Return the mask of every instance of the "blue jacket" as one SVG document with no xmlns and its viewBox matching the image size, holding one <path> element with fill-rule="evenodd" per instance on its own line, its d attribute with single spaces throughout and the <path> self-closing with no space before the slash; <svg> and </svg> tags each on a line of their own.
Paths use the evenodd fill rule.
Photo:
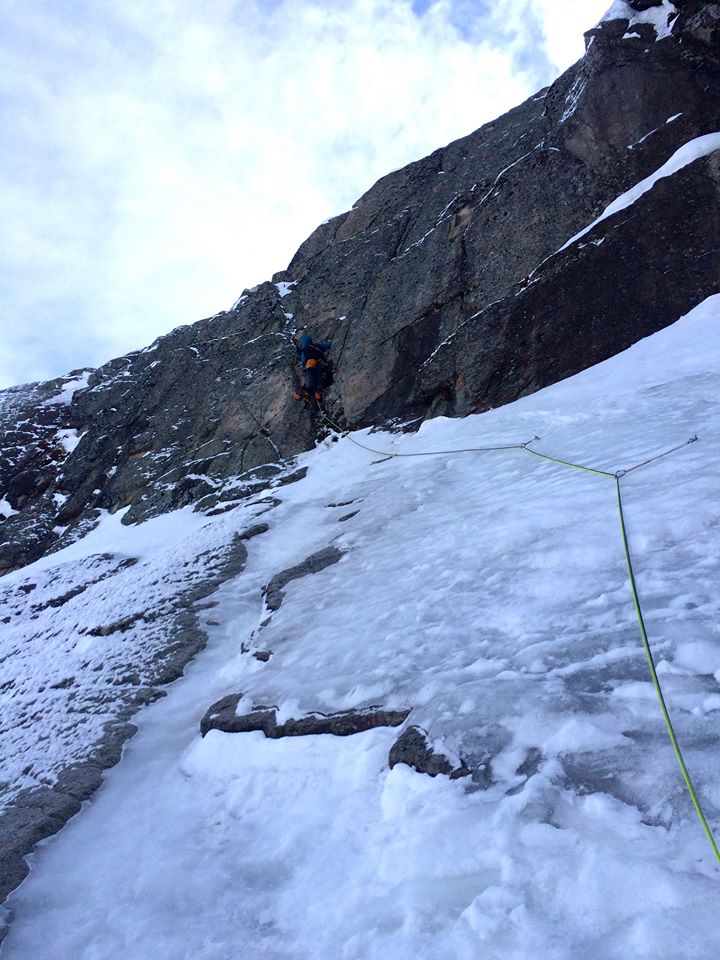
<svg viewBox="0 0 720 960">
<path fill-rule="evenodd" d="M 314 343 L 310 335 L 305 334 L 301 338 L 298 345 L 300 362 L 303 370 L 308 359 L 321 359 L 318 355 L 318 351 L 324 353 L 331 348 L 332 341 L 322 341 Z"/>
</svg>

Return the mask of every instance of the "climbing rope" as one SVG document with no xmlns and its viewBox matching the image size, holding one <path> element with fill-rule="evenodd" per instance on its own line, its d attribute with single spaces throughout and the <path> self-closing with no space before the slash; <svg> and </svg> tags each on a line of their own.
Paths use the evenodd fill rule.
<svg viewBox="0 0 720 960">
<path fill-rule="evenodd" d="M 657 461 L 682 448 L 698 441 L 698 436 L 695 435 L 687 441 L 668 450 L 622 471 L 618 471 L 615 475 L 618 479 L 635 470 Z"/>
<path fill-rule="evenodd" d="M 720 864 L 720 851 L 703 811 L 681 751 L 665 701 L 650 645 L 637 589 L 627 535 L 619 475 L 615 479 L 622 539 L 630 585 L 642 639 L 653 683 L 673 749 L 684 781 L 701 824 L 718 862 Z M 681 446 L 697 441 L 696 437 Z"/>
<path fill-rule="evenodd" d="M 444 456 L 461 453 L 505 451 L 524 448 L 525 444 L 517 444 L 481 447 L 464 448 L 448 450 L 415 452 L 396 452 L 379 450 L 364 444 L 352 437 L 348 431 L 341 428 L 328 417 L 325 411 L 321 411 L 321 415 L 332 428 L 355 445 L 371 453 L 382 456 L 388 459 L 430 456 Z"/>
<path fill-rule="evenodd" d="M 720 864 L 720 850 L 705 816 L 683 756 L 665 700 L 657 672 L 643 615 L 634 572 L 627 533 L 621 488 L 621 479 L 629 473 L 663 458 L 699 440 L 697 435 L 682 443 L 628 468 L 613 473 L 544 454 L 530 448 L 530 444 L 541 438 L 536 436 L 532 440 L 519 444 L 406 453 L 379 450 L 368 446 L 358 441 L 332 421 L 323 410 L 322 416 L 332 428 L 358 447 L 375 454 L 390 458 L 426 456 L 448 456 L 459 453 L 522 450 L 536 457 L 570 468 L 609 478 L 615 482 L 621 535 L 628 577 L 641 636 L 653 684 L 671 743 L 685 784 L 697 815 L 718 863 Z"/>
<path fill-rule="evenodd" d="M 523 449 L 534 456 L 572 468 L 602 476 L 613 478 L 615 475 L 604 471 L 577 464 L 540 453 L 534 450 L 530 449 L 529 443 L 535 442 L 531 441 L 523 445 Z M 535 436 L 534 440 L 541 439 Z"/>
</svg>

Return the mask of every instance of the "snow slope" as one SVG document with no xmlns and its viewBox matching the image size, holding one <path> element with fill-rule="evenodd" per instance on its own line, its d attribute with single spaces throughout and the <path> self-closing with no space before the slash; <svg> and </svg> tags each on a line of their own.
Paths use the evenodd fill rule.
<svg viewBox="0 0 720 960">
<path fill-rule="evenodd" d="M 31 876 L 9 900 L 16 919 L 0 952 L 2 960 L 406 960 L 621 960 L 714 960 L 720 948 L 717 915 L 720 872 L 682 783 L 647 673 L 625 569 L 613 480 L 537 459 L 523 450 L 382 459 L 345 440 L 324 443 L 305 457 L 306 479 L 273 492 L 282 501 L 263 516 L 270 529 L 250 542 L 248 568 L 214 595 L 217 607 L 204 613 L 210 644 L 164 698 L 139 714 L 140 732 L 84 811 L 34 856 Z M 720 829 L 720 760 L 716 749 L 720 686 L 718 539 L 720 294 L 672 326 L 601 365 L 509 406 L 465 420 L 433 420 L 413 435 L 355 434 L 362 444 L 400 454 L 535 441 L 537 451 L 612 472 L 630 467 L 697 434 L 700 440 L 622 478 L 630 540 L 648 630 L 679 739 L 710 823 Z M 428 777 L 386 761 L 399 731 L 383 728 L 345 738 L 322 736 L 271 741 L 258 734 L 198 734 L 199 719 L 215 698 L 244 690 L 242 706 L 274 702 L 286 716 L 375 704 L 413 708 L 409 719 L 472 768 L 473 781 Z M 340 563 L 286 586 L 284 602 L 268 621 L 260 590 L 273 576 L 330 543 L 346 551 Z M 192 530 L 197 549 L 247 527 L 259 508 L 250 502 L 223 516 L 201 520 Z M 73 547 L 92 554 L 104 527 Z M 267 664 L 251 657 L 253 648 L 274 651 Z M 145 526 L 123 530 L 123 537 L 143 539 Z M 62 571 L 61 552 L 42 562 Z"/>
</svg>

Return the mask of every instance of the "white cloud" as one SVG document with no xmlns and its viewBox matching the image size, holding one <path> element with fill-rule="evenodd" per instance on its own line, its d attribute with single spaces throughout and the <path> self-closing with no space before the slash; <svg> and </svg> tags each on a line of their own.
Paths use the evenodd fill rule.
<svg viewBox="0 0 720 960">
<path fill-rule="evenodd" d="M 582 34 L 600 21 L 610 5 L 610 0 L 540 0 L 533 0 L 533 4 L 542 21 L 546 47 L 551 60 L 563 69 L 571 64 L 565 59 L 571 49 L 576 51 L 575 60 L 582 55 Z"/>
<path fill-rule="evenodd" d="M 75 0 L 39 0 L 33 5 L 11 5 L 5 12 L 6 71 L 0 81 L 12 134 L 5 141 L 0 181 L 7 261 L 2 291 L 4 316 L 12 321 L 0 357 L 0 383 L 49 376 L 141 346 L 167 330 L 229 306 L 241 290 L 283 269 L 300 243 L 320 221 L 349 207 L 378 177 L 468 132 L 524 99 L 582 53 L 582 32 L 605 11 L 590 0 L 504 0 L 488 5 L 449 0 L 413 5 L 411 0 L 273 0 L 207 0 L 201 5 L 191 0 Z"/>
</svg>

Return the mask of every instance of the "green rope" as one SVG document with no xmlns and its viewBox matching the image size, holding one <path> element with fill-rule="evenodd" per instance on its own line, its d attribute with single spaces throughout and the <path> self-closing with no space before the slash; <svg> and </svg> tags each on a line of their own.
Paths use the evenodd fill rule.
<svg viewBox="0 0 720 960">
<path fill-rule="evenodd" d="M 613 479 L 616 485 L 618 508 L 622 539 L 629 581 L 643 645 L 647 659 L 653 684 L 671 743 L 685 784 L 702 827 L 710 844 L 716 859 L 720 865 L 720 851 L 703 811 L 681 751 L 667 707 L 657 673 L 643 616 L 632 565 L 623 507 L 620 483 L 621 477 L 632 471 L 648 464 L 697 441 L 696 436 L 686 442 L 624 471 L 613 474 L 545 455 L 525 447 L 528 453 L 565 466 L 596 474 Z"/>
<path fill-rule="evenodd" d="M 720 853 L 712 831 L 706 819 L 682 754 L 666 704 L 658 676 L 645 624 L 636 584 L 627 535 L 620 484 L 620 478 L 616 477 L 617 500 L 623 545 L 628 575 L 639 627 L 653 683 L 664 719 L 669 737 L 672 744 L 681 773 L 698 817 L 716 858 L 720 864 Z"/>
<path fill-rule="evenodd" d="M 572 468 L 591 473 L 607 477 L 614 478 L 614 474 L 596 469 L 573 463 L 546 455 L 530 449 L 528 445 L 523 445 L 523 449 L 534 456 L 553 462 Z"/>
<path fill-rule="evenodd" d="M 657 673 L 643 616 L 632 564 L 626 527 L 620 485 L 621 478 L 629 472 L 644 466 L 697 441 L 697 436 L 657 456 L 622 471 L 612 473 L 550 456 L 530 449 L 529 442 L 520 444 L 413 453 L 401 453 L 378 450 L 361 443 L 350 436 L 350 432 L 339 427 L 323 411 L 322 415 L 331 427 L 357 446 L 374 454 L 389 457 L 432 456 L 471 452 L 484 452 L 521 449 L 534 456 L 560 465 L 612 479 L 616 485 L 619 518 L 627 571 L 643 645 L 649 666 L 651 677 L 672 746 L 685 784 L 696 812 L 716 859 L 720 865 L 720 851 L 703 811 L 681 751 L 667 707 Z"/>
<path fill-rule="evenodd" d="M 394 452 L 379 450 L 361 443 L 351 436 L 349 430 L 344 430 L 331 420 L 324 411 L 321 411 L 322 416 L 331 427 L 352 443 L 361 448 L 374 454 L 389 458 L 401 458 L 431 456 L 445 456 L 462 453 L 504 451 L 524 448 L 522 444 L 517 444 L 483 447 L 454 449 L 450 450 L 413 452 Z"/>
</svg>

